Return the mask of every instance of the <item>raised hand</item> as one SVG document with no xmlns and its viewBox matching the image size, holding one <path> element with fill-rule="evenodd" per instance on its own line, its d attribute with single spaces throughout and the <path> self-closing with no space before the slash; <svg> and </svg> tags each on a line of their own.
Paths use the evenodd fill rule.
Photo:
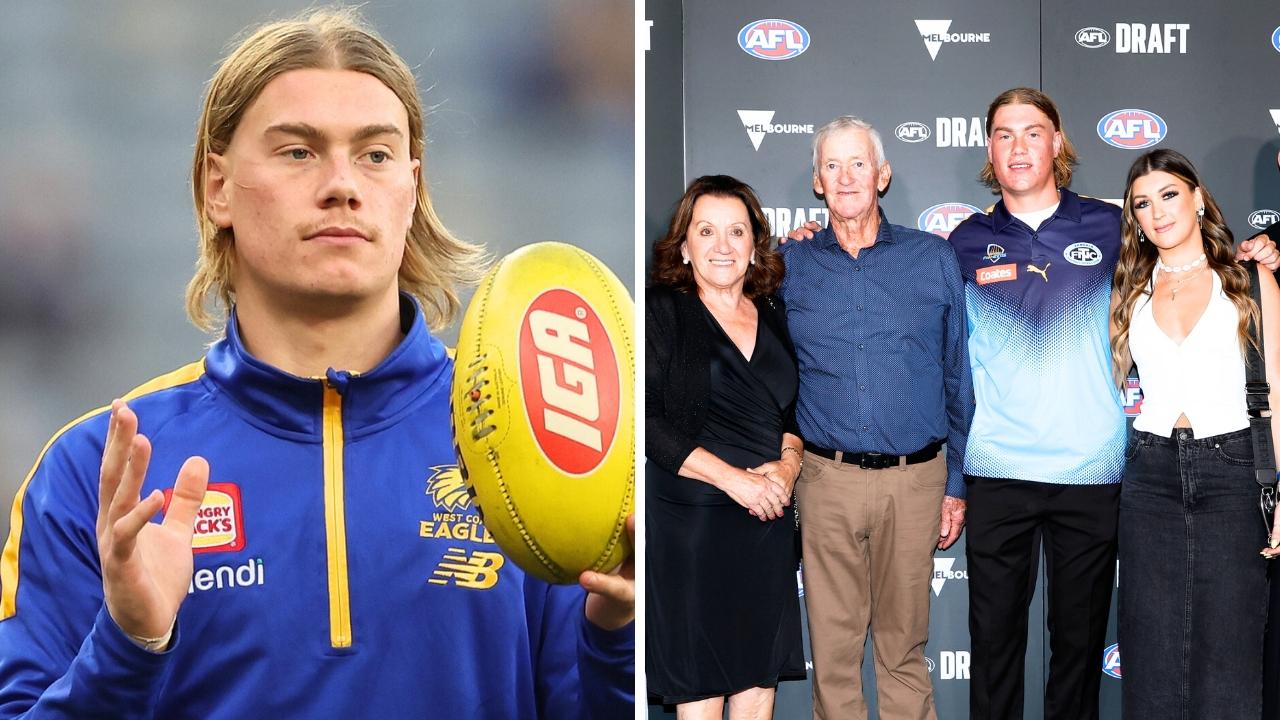
<svg viewBox="0 0 1280 720">
<path fill-rule="evenodd" d="M 163 524 L 151 523 L 150 519 L 163 508 L 163 493 L 156 489 L 143 500 L 139 496 L 151 455 L 150 441 L 137 433 L 138 418 L 122 400 L 114 400 L 100 474 L 100 500 L 96 526 L 105 600 L 110 615 L 121 629 L 134 637 L 159 638 L 172 628 L 180 603 L 185 599 L 193 571 L 192 542 L 194 519 L 205 494 L 209 475 L 208 463 L 201 457 L 190 457 L 181 468 Z"/>
</svg>

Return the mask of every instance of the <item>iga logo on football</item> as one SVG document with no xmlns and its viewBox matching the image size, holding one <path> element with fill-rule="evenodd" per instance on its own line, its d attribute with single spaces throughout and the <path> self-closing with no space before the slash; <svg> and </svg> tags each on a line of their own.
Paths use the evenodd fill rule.
<svg viewBox="0 0 1280 720">
<path fill-rule="evenodd" d="M 567 289 L 552 289 L 541 294 L 532 301 L 521 322 L 519 340 L 520 381 L 528 419 L 539 448 L 551 463 L 564 472 L 577 475 L 586 474 L 598 467 L 608 453 L 616 434 L 620 411 L 620 371 L 613 347 L 598 314 L 585 299 Z"/>
<path fill-rule="evenodd" d="M 1097 133 L 1104 142 L 1121 149 L 1143 149 L 1157 144 L 1164 139 L 1167 133 L 1167 126 L 1161 117 L 1149 111 L 1138 109 L 1125 109 L 1112 112 L 1102 117 L 1097 126 Z"/>
<path fill-rule="evenodd" d="M 787 60 L 798 56 L 808 49 L 810 42 L 810 36 L 805 28 L 794 22 L 778 19 L 765 19 L 751 22 L 744 26 L 738 33 L 738 43 L 743 51 L 756 58 L 768 60 Z"/>
</svg>

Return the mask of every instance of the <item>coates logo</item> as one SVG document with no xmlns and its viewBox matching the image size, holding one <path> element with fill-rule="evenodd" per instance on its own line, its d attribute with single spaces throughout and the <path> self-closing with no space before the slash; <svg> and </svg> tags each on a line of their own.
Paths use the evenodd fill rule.
<svg viewBox="0 0 1280 720">
<path fill-rule="evenodd" d="M 931 136 L 931 132 L 928 126 L 922 123 L 916 122 L 906 122 L 899 125 L 895 130 L 895 136 L 903 142 L 914 143 L 922 142 L 926 140 Z"/>
<path fill-rule="evenodd" d="M 1280 213 L 1270 209 L 1261 209 L 1255 211 L 1248 216 L 1248 224 L 1256 229 L 1262 230 L 1279 221 L 1280 221 Z"/>
<path fill-rule="evenodd" d="M 1141 410 L 1143 399 L 1139 378 L 1130 377 L 1126 379 L 1125 388 L 1123 392 L 1124 414 L 1129 417 L 1135 417 L 1141 414 Z"/>
<path fill-rule="evenodd" d="M 978 268 L 975 275 L 976 283 L 982 285 L 1016 280 L 1018 266 L 1015 262 L 1010 264 L 997 265 L 985 268 L 981 267 Z"/>
<path fill-rule="evenodd" d="M 775 111 L 747 110 L 737 110 L 738 114 L 752 144 L 754 149 L 758 150 L 766 134 L 814 134 L 813 124 L 783 123 L 773 124 L 772 121 Z"/>
<path fill-rule="evenodd" d="M 1080 46 L 1091 49 L 1096 49 L 1106 46 L 1110 41 L 1110 34 L 1104 29 L 1094 26 L 1082 28 L 1075 33 L 1075 42 Z"/>
<path fill-rule="evenodd" d="M 920 35 L 932 60 L 936 60 L 939 50 L 944 43 L 990 43 L 990 33 L 976 33 L 972 32 L 960 33 L 948 33 L 952 20 L 918 20 L 914 20 Z"/>
<path fill-rule="evenodd" d="M 528 419 L 540 450 L 560 470 L 570 474 L 584 474 L 593 470 L 604 460 L 616 435 L 620 410 L 620 373 L 612 344 L 597 313 L 585 299 L 567 289 L 552 289 L 541 294 L 532 301 L 521 322 L 518 342 L 520 381 Z"/>
<path fill-rule="evenodd" d="M 1118 644 L 1112 644 L 1104 650 L 1102 666 L 1102 671 L 1113 678 L 1122 679 L 1121 664 L 1121 659 Z"/>
<path fill-rule="evenodd" d="M 1098 135 L 1105 142 L 1115 147 L 1125 149 L 1141 149 L 1155 145 L 1165 138 L 1167 131 L 1165 121 L 1156 114 L 1141 109 L 1126 109 L 1114 111 L 1102 117 L 1097 126 Z"/>
<path fill-rule="evenodd" d="M 244 525 L 240 490 L 235 483 L 208 483 L 206 492 L 195 518 L 192 545 L 192 553 L 232 552 L 242 550 L 245 546 Z M 166 512 L 172 499 L 172 488 L 164 490 L 164 508 Z"/>
<path fill-rule="evenodd" d="M 1276 27 L 1271 36 L 1271 43 L 1276 51 L 1280 53 L 1280 26 Z"/>
<path fill-rule="evenodd" d="M 967 570 L 957 570 L 953 571 L 952 568 L 956 561 L 956 558 L 946 557 L 936 557 L 933 559 L 934 565 L 934 569 L 933 576 L 931 580 L 931 586 L 935 596 L 939 596 L 942 588 L 947 580 L 968 580 L 967 574 Z"/>
<path fill-rule="evenodd" d="M 787 60 L 798 56 L 808 49 L 811 37 L 805 28 L 796 23 L 780 19 L 765 19 L 748 23 L 738 32 L 738 43 L 743 51 L 756 58 L 768 60 Z"/>
<path fill-rule="evenodd" d="M 976 207 L 963 203 L 950 202 L 938 204 L 928 208 L 921 213 L 918 219 L 918 228 L 924 231 L 934 233 L 945 239 L 949 237 L 950 232 L 969 216 L 980 210 Z"/>
</svg>

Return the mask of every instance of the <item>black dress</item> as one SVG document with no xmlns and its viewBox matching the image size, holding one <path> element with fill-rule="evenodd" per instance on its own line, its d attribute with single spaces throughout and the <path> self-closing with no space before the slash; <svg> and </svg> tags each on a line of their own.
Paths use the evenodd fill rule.
<svg viewBox="0 0 1280 720">
<path fill-rule="evenodd" d="M 649 460 L 646 464 L 646 668 L 649 692 L 669 704 L 727 695 L 755 687 L 773 687 L 779 680 L 805 677 L 797 584 L 798 536 L 791 506 L 780 520 L 761 522 L 721 491 L 704 482 L 676 476 Z M 760 315 L 754 349 L 749 362 L 699 301 L 704 326 L 689 329 L 707 333 L 710 365 L 710 386 L 704 423 L 696 436 L 698 445 L 735 467 L 754 467 L 780 457 L 784 410 L 793 403 L 798 383 L 795 364 L 784 344 Z"/>
</svg>

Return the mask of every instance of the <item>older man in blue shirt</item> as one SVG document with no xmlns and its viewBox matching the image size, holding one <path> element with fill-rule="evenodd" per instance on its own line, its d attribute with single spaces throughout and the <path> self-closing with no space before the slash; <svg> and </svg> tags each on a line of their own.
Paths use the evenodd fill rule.
<svg viewBox="0 0 1280 720">
<path fill-rule="evenodd" d="M 868 627 L 872 629 L 881 715 L 896 718 L 937 718 L 924 653 L 928 630 L 929 590 L 933 549 L 951 546 L 963 529 L 965 508 L 962 462 L 974 401 L 967 349 L 963 279 L 952 246 L 937 236 L 889 223 L 877 204 L 892 175 L 877 131 L 859 118 L 842 115 L 815 135 L 813 187 L 826 201 L 831 223 L 810 241 L 783 245 L 786 273 L 782 291 L 799 362 L 800 383 L 797 416 L 807 452 L 797 491 L 801 520 L 807 607 L 814 660 L 814 718 L 867 718 L 860 669 Z"/>
</svg>

